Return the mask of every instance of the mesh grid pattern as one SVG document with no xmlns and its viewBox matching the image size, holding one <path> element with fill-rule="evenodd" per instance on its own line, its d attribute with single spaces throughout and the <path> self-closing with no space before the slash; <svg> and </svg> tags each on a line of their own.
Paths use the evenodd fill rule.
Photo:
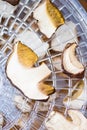
<svg viewBox="0 0 87 130">
<path fill-rule="evenodd" d="M 38 61 L 38 65 L 43 62 L 45 62 L 51 70 L 52 72 L 51 76 L 47 79 L 46 78 L 46 82 L 48 82 L 54 86 L 55 86 L 56 92 L 56 93 L 52 95 L 50 99 L 46 102 L 41 101 L 43 102 L 35 101 L 32 105 L 32 110 L 28 113 L 28 117 L 26 121 L 24 119 L 24 126 L 23 128 L 19 128 L 19 127 L 15 125 L 22 116 L 22 114 L 16 107 L 15 109 L 14 100 L 13 101 L 14 97 L 16 94 L 21 94 L 21 92 L 14 87 L 12 87 L 12 85 L 7 78 L 5 72 L 6 60 L 7 62 L 8 57 L 11 53 L 13 48 L 14 42 L 13 42 L 17 35 L 25 30 L 31 30 L 35 32 L 42 41 L 45 39 L 46 40 L 45 36 L 42 34 L 36 24 L 36 20 L 32 17 L 32 13 L 37 6 L 41 0 L 36 0 L 38 1 L 32 0 L 21 0 L 14 13 L 7 18 L 1 18 L 4 16 L 1 16 L 0 31 L 0 90 L 1 88 L 0 94 L 1 98 L 0 99 L 0 110 L 3 114 L 4 112 L 5 120 L 6 123 L 2 130 L 22 130 L 20 129 L 27 130 L 46 130 L 44 123 L 49 114 L 53 109 L 57 109 L 61 112 L 66 113 L 68 108 L 69 108 L 69 103 L 68 103 L 66 108 L 62 103 L 63 98 L 64 98 L 66 93 L 68 92 L 68 95 L 71 95 L 71 91 L 73 84 L 74 83 L 80 79 L 76 78 L 69 78 L 71 77 L 61 78 L 59 75 L 61 74 L 62 70 L 60 71 L 56 70 L 53 63 L 53 58 L 54 58 L 60 55 L 61 57 L 61 53 L 57 54 L 51 54 L 52 48 L 49 48 L 45 57 L 42 59 Z M 85 75 L 84 80 L 83 78 L 86 87 L 87 88 L 87 43 L 86 45 L 87 39 L 87 29 L 86 24 L 84 19 L 79 12 L 84 8 L 80 7 L 78 11 L 74 4 L 74 2 L 70 2 L 70 0 L 52 0 L 52 1 L 59 9 L 63 14 L 64 18 L 68 21 L 69 20 L 73 21 L 76 25 L 77 32 L 77 36 L 79 40 L 79 43 L 77 51 L 78 57 L 84 65 L 85 67 Z M 87 101 L 85 99 L 85 103 L 81 110 L 86 117 L 87 115 L 87 111 L 86 109 L 87 105 Z M 44 107 L 44 110 L 42 111 L 41 107 L 41 103 Z M 26 102 L 27 102 L 28 98 L 24 97 Z M 86 98 L 87 99 L 87 89 L 86 90 L 86 95 L 85 93 Z M 79 5 L 78 1 L 77 0 L 77 5 Z M 32 99 L 28 101 L 32 102 Z M 67 86 L 69 87 L 67 89 L 66 85 Z M 49 42 L 51 41 L 47 41 L 45 42 Z"/>
</svg>

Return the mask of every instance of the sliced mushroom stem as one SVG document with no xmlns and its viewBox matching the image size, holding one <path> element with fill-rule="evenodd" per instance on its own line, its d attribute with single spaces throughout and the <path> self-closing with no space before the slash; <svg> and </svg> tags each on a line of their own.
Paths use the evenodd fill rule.
<svg viewBox="0 0 87 130">
<path fill-rule="evenodd" d="M 65 73 L 71 77 L 77 77 L 82 78 L 84 75 L 84 71 L 85 69 L 81 62 L 77 59 L 76 54 L 75 50 L 76 51 L 77 44 L 75 43 L 71 43 L 73 44 L 67 44 L 63 52 L 62 57 L 62 67 L 64 71 L 64 73 Z"/>
<path fill-rule="evenodd" d="M 64 24 L 65 21 L 63 15 L 62 14 L 55 6 L 50 0 L 44 0 L 35 10 L 33 14 L 33 17 L 37 20 L 39 21 L 37 23 L 40 30 L 47 38 L 50 38 L 56 30 L 57 28 L 58 27 L 63 24 Z"/>
</svg>

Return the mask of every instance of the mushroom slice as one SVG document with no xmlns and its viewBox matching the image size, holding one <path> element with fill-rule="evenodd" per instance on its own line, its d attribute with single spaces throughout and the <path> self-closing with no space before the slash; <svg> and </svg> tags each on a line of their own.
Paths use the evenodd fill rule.
<svg viewBox="0 0 87 130">
<path fill-rule="evenodd" d="M 48 130 L 58 130 L 56 129 L 63 130 L 69 130 L 67 129 L 72 130 L 86 130 L 87 128 L 87 119 L 83 116 L 81 112 L 74 110 L 68 110 L 68 113 L 72 120 L 72 121 L 67 120 L 63 115 L 55 111 L 52 111 L 49 116 L 47 122 L 46 120 L 45 124 Z"/>
<path fill-rule="evenodd" d="M 32 103 L 27 102 L 21 95 L 16 95 L 14 98 L 15 105 L 21 112 L 25 113 L 29 113 L 31 111 L 32 107 Z"/>
<path fill-rule="evenodd" d="M 21 41 L 21 42 L 30 48 L 37 54 L 38 58 L 42 59 L 46 54 L 48 47 L 49 49 L 49 44 L 45 42 L 42 42 L 38 36 L 36 35 L 37 34 L 32 31 L 28 30 L 26 31 L 25 31 L 21 33 L 18 35 L 17 36 L 15 40 L 15 42 Z"/>
<path fill-rule="evenodd" d="M 61 13 L 58 9 L 58 8 L 55 7 L 53 3 L 52 4 L 50 0 L 43 0 L 45 1 L 41 3 L 35 10 L 33 14 L 33 16 L 37 21 L 38 19 L 38 25 L 40 29 L 40 31 L 44 34 L 49 38 L 50 38 L 57 28 L 59 26 L 63 24 L 64 24 L 64 19 Z"/>
<path fill-rule="evenodd" d="M 64 73 L 68 74 L 70 77 L 83 77 L 84 73 L 84 67 L 77 58 L 75 52 L 77 45 L 76 43 L 74 43 L 70 44 L 66 45 L 66 46 L 63 52 L 62 57 L 62 68 L 64 69 Z"/>
<path fill-rule="evenodd" d="M 9 17 L 9 15 L 13 14 L 13 13 L 16 8 L 16 6 L 14 6 L 5 1 L 0 0 L 0 15 L 5 18 Z"/>
<path fill-rule="evenodd" d="M 55 33 L 54 37 L 51 42 L 51 46 L 54 51 L 62 52 L 67 44 L 67 43 L 71 43 L 75 42 L 78 43 L 77 33 L 76 29 L 76 25 L 72 22 L 70 20 L 69 22 L 65 22 L 65 24 L 64 24 L 58 28 L 56 32 Z"/>
<path fill-rule="evenodd" d="M 42 63 L 40 66 L 36 67 L 32 67 L 31 64 L 31 59 L 30 59 L 31 57 L 31 49 L 23 49 L 22 54 L 23 52 L 22 56 L 23 56 L 23 53 L 25 57 L 20 57 L 23 58 L 22 62 L 18 59 L 21 58 L 17 55 L 19 55 L 18 51 L 19 47 L 18 47 L 20 43 L 22 48 L 23 47 L 25 46 L 21 43 L 19 42 L 15 44 L 13 53 L 9 56 L 7 64 L 6 71 L 7 76 L 15 86 L 17 86 L 25 95 L 26 96 L 29 98 L 37 100 L 41 100 L 46 99 L 49 97 L 48 95 L 54 92 L 54 88 L 52 86 L 48 85 L 45 85 L 45 83 L 43 88 L 43 84 L 41 85 L 40 83 L 44 83 L 42 81 L 46 78 L 51 74 L 51 70 L 49 69 L 45 63 Z M 29 60 L 28 63 L 29 61 L 28 67 L 26 67 L 25 62 L 25 60 L 29 59 L 27 60 Z M 33 56 L 32 57 L 34 58 L 35 53 L 33 52 L 32 51 Z M 28 56 L 26 55 L 27 53 L 28 55 Z M 30 51 L 30 52 L 26 52 L 29 51 Z M 45 89 L 45 94 L 44 92 Z"/>
<path fill-rule="evenodd" d="M 67 104 L 68 104 L 70 108 L 78 109 L 82 109 L 80 108 L 85 104 L 86 100 L 85 90 L 84 85 L 84 84 L 83 80 L 81 80 L 77 82 L 72 89 L 71 94 L 72 94 L 71 97 L 66 96 L 63 101 L 64 105 L 67 106 Z"/>
</svg>

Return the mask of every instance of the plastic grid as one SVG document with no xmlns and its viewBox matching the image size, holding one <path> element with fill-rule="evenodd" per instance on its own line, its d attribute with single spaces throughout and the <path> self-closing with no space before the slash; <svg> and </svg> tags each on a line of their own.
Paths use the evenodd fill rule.
<svg viewBox="0 0 87 130">
<path fill-rule="evenodd" d="M 1 95 L 0 102 L 0 110 L 3 114 L 4 112 L 5 120 L 6 123 L 2 130 L 17 130 L 21 129 L 28 130 L 45 130 L 44 122 L 48 116 L 52 109 L 57 109 L 61 112 L 63 112 L 66 114 L 68 107 L 69 109 L 69 104 L 67 104 L 67 107 L 64 106 L 61 101 L 62 101 L 65 95 L 65 92 L 63 94 L 62 90 L 67 92 L 68 90 L 68 94 L 71 95 L 71 90 L 74 82 L 78 81 L 80 79 L 74 78 L 69 78 L 71 77 L 63 78 L 59 77 L 60 71 L 56 70 L 53 64 L 53 58 L 57 57 L 57 56 L 61 55 L 61 53 L 57 54 L 52 54 L 51 52 L 52 48 L 49 48 L 46 55 L 43 59 L 39 60 L 38 65 L 42 62 L 44 61 L 52 71 L 52 74 L 46 81 L 52 84 L 56 89 L 56 93 L 52 95 L 50 99 L 46 102 L 41 102 L 37 101 L 32 105 L 32 109 L 29 113 L 29 115 L 27 121 L 24 121 L 24 128 L 19 128 L 15 125 L 22 116 L 22 113 L 15 108 L 14 101 L 14 96 L 18 94 L 22 94 L 17 89 L 13 87 L 6 77 L 5 70 L 6 61 L 8 57 L 11 53 L 12 52 L 13 42 L 17 35 L 23 31 L 28 29 L 34 31 L 43 42 L 44 38 L 46 40 L 45 36 L 41 33 L 39 29 L 36 25 L 36 20 L 32 17 L 32 13 L 37 6 L 41 0 L 36 0 L 38 1 L 32 0 L 21 0 L 15 12 L 6 19 L 1 18 L 0 31 L 0 82 L 0 90 L 1 88 L 0 95 Z M 52 1 L 59 9 L 63 14 L 64 17 L 66 21 L 73 21 L 76 25 L 77 31 L 77 35 L 79 39 L 79 43 L 77 51 L 78 56 L 85 67 L 85 76 L 83 80 L 84 80 L 86 91 L 86 98 L 87 100 L 87 43 L 86 45 L 87 39 L 87 25 L 86 21 L 87 17 L 85 12 L 83 8 L 81 7 L 79 2 L 74 0 L 70 1 L 71 0 L 52 0 Z M 87 117 L 87 111 L 86 109 L 87 105 L 87 101 L 86 99 L 84 106 L 83 106 L 81 110 Z M 43 104 L 44 108 L 44 113 L 41 109 L 41 104 Z M 25 97 L 24 96 L 26 103 L 28 99 L 31 103 L 33 101 L 31 100 L 30 100 Z M 50 40 L 46 41 L 50 43 Z M 68 88 L 64 86 L 68 86 L 70 88 Z M 60 94 L 59 95 L 59 91 L 61 91 Z"/>
</svg>

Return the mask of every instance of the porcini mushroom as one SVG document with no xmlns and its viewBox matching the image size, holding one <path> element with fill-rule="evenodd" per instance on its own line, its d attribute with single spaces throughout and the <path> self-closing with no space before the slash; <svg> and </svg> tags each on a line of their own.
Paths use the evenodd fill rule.
<svg viewBox="0 0 87 130">
<path fill-rule="evenodd" d="M 47 99 L 49 96 L 48 95 L 54 92 L 54 88 L 51 86 L 43 83 L 43 80 L 51 74 L 51 70 L 49 69 L 45 63 L 43 63 L 39 66 L 37 67 L 33 67 L 34 63 L 36 62 L 37 58 L 36 54 L 29 48 L 20 42 L 17 42 L 14 47 L 14 49 L 13 53 L 9 56 L 6 68 L 6 72 L 7 76 L 15 86 L 17 86 L 25 95 L 26 96 L 31 99 L 40 100 Z"/>
<path fill-rule="evenodd" d="M 38 19 L 38 24 L 40 31 L 44 34 L 49 38 L 50 38 L 55 31 L 56 31 L 57 27 L 63 24 L 64 24 L 64 19 L 61 13 L 58 9 L 58 8 L 55 7 L 53 3 L 52 4 L 50 0 L 44 0 L 34 11 L 33 16 L 37 21 Z"/>
<path fill-rule="evenodd" d="M 71 77 L 83 77 L 84 75 L 84 67 L 81 62 L 77 59 L 76 54 L 75 50 L 76 51 L 77 44 L 75 43 L 70 44 L 66 45 L 66 46 L 63 52 L 62 57 L 62 68 L 64 69 L 64 73 L 65 73 Z"/>
</svg>

